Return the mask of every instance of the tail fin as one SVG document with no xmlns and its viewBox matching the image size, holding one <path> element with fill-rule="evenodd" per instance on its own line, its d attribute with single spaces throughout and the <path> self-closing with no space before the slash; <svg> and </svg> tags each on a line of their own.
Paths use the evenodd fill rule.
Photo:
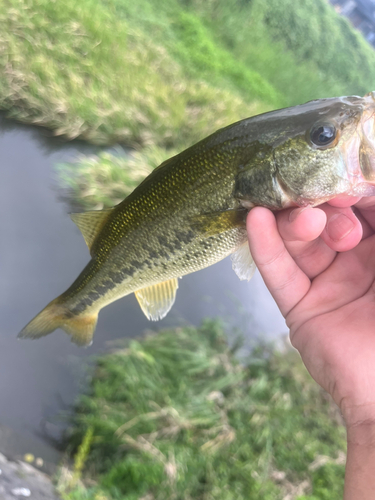
<svg viewBox="0 0 375 500">
<path fill-rule="evenodd" d="M 71 341 L 80 346 L 87 346 L 91 344 L 97 321 L 98 313 L 87 315 L 72 315 L 60 300 L 59 296 L 51 302 L 33 319 L 22 329 L 17 338 L 25 339 L 23 338 L 36 339 L 47 335 L 58 328 L 63 329 L 67 334 L 71 335 Z"/>
</svg>

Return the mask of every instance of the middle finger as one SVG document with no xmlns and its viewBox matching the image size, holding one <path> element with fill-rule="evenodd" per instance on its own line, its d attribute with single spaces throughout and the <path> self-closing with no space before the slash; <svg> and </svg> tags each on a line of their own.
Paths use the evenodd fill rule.
<svg viewBox="0 0 375 500">
<path fill-rule="evenodd" d="M 325 204 L 317 208 L 301 208 L 286 210 L 277 214 L 278 229 L 285 242 L 286 247 L 301 269 L 312 279 L 323 271 L 334 261 L 337 251 L 345 251 L 355 247 L 362 238 L 362 226 L 350 208 L 335 208 Z"/>
</svg>

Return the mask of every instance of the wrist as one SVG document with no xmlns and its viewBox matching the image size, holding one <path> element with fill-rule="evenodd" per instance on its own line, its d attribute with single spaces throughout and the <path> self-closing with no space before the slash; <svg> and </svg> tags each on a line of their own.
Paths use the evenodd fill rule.
<svg viewBox="0 0 375 500">
<path fill-rule="evenodd" d="M 375 476 L 374 472 L 375 466 L 375 419 L 369 419 L 365 420 L 358 420 L 347 427 L 347 458 L 345 478 L 344 500 L 373 500 L 375 497 Z"/>
<path fill-rule="evenodd" d="M 347 438 L 348 446 L 356 447 L 371 448 L 375 448 L 375 419 L 369 419 L 365 420 L 359 421 L 348 426 L 347 427 Z"/>
<path fill-rule="evenodd" d="M 368 437 L 372 436 L 374 432 L 374 445 L 375 443 L 375 402 L 361 405 L 349 406 L 344 404 L 340 405 L 347 430 L 348 438 L 353 437 L 360 439 L 363 433 L 369 433 Z"/>
</svg>

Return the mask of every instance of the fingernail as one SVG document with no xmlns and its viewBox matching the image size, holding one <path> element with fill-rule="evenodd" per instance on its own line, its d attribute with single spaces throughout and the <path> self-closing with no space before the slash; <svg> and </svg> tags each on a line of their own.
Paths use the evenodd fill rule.
<svg viewBox="0 0 375 500">
<path fill-rule="evenodd" d="M 311 209 L 310 205 L 305 207 L 302 208 L 302 209 L 299 207 L 291 211 L 289 215 L 289 222 L 291 222 L 295 221 L 300 214 L 306 210 Z"/>
<path fill-rule="evenodd" d="M 344 238 L 353 230 L 354 224 L 352 220 L 345 215 L 341 213 L 342 214 L 337 214 L 332 216 L 327 223 L 326 230 L 329 236 L 332 240 L 337 242 Z"/>
</svg>

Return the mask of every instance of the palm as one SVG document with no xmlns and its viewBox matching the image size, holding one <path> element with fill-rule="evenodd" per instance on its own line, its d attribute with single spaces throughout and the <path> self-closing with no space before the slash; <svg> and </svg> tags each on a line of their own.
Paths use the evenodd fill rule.
<svg viewBox="0 0 375 500">
<path fill-rule="evenodd" d="M 331 243 L 322 232 L 325 225 L 324 214 L 320 214 L 321 220 L 312 224 L 320 211 L 313 210 L 302 217 L 311 219 L 307 225 L 305 221 L 299 221 L 300 227 L 287 221 L 288 212 L 277 215 L 277 233 L 275 222 L 271 222 L 270 215 L 264 212 L 252 217 L 255 227 L 259 216 L 259 227 L 255 229 L 254 239 L 250 236 L 251 250 L 263 276 L 282 312 L 290 329 L 292 343 L 299 351 L 308 369 L 315 380 L 332 395 L 347 420 L 358 418 L 358 413 L 366 414 L 366 407 L 375 406 L 375 303 L 374 299 L 375 281 L 375 237 L 374 233 L 375 217 L 364 207 L 360 217 L 362 225 L 345 242 Z M 345 245 L 352 249 L 338 254 L 335 247 L 340 250 L 346 250 Z M 264 253 L 265 246 L 273 249 Z"/>
<path fill-rule="evenodd" d="M 375 325 L 374 281 L 375 263 L 375 235 L 363 241 L 351 251 L 339 254 L 330 266 L 314 279 L 308 292 L 286 317 L 287 322 L 291 327 L 291 338 L 293 343 L 300 352 L 308 369 L 316 381 L 330 393 L 343 412 L 348 413 L 349 408 L 367 403 L 371 404 L 375 403 L 375 338 L 373 325 Z M 315 363 L 319 358 L 320 364 Z"/>
</svg>

